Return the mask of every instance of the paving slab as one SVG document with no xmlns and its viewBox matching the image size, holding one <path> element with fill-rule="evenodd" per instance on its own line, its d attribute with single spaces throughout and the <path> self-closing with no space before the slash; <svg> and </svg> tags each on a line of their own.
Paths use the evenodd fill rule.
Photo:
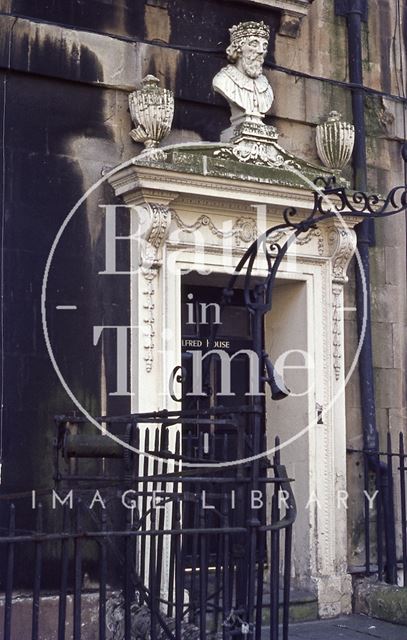
<svg viewBox="0 0 407 640">
<path fill-rule="evenodd" d="M 290 625 L 289 640 L 407 640 L 407 627 L 380 621 L 366 616 L 358 615 L 353 615 L 332 620 L 324 620 L 312 622 L 306 622 Z"/>
</svg>

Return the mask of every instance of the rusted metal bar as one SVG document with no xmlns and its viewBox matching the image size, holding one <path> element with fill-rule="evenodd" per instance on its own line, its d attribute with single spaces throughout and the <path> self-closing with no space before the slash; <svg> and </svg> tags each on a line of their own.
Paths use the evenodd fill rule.
<svg viewBox="0 0 407 640">
<path fill-rule="evenodd" d="M 32 635 L 31 633 L 32 640 L 39 640 L 39 621 L 40 599 L 41 580 L 42 568 L 42 541 L 36 541 L 35 546 L 34 573 L 33 602 L 32 607 Z M 40 502 L 37 507 L 36 520 L 36 533 L 42 533 L 43 523 L 43 510 L 42 505 Z"/>
<path fill-rule="evenodd" d="M 107 572 L 107 557 L 106 538 L 102 537 L 99 541 L 99 566 L 100 570 L 99 579 L 99 640 L 106 640 L 106 594 Z M 103 533 L 107 534 L 107 519 L 105 510 L 102 510 L 101 519 L 101 529 Z"/>
<path fill-rule="evenodd" d="M 387 434 L 387 467 L 386 471 L 387 481 L 387 494 L 386 498 L 387 512 L 385 513 L 386 541 L 386 569 L 387 581 L 391 584 L 397 584 L 397 563 L 396 552 L 395 519 L 394 498 L 392 456 L 392 441 L 390 431 Z"/>
<path fill-rule="evenodd" d="M 9 518 L 8 537 L 9 539 L 7 553 L 6 583 L 5 598 L 4 623 L 4 640 L 11 640 L 12 603 L 14 568 L 14 563 L 15 545 L 13 541 L 15 533 L 15 505 L 11 503 L 9 511 Z"/>
<path fill-rule="evenodd" d="M 124 599 L 124 640 L 131 640 L 131 614 L 132 594 L 131 571 L 133 560 L 131 552 L 131 537 L 126 535 L 125 542 L 125 559 L 123 568 L 124 576 L 124 583 L 123 587 Z M 131 511 L 128 511 L 126 515 L 126 531 L 131 531 L 131 520 L 132 518 Z"/>
<path fill-rule="evenodd" d="M 81 537 L 77 536 L 74 540 L 74 583 L 73 606 L 73 640 L 81 640 L 82 631 L 81 622 L 81 607 L 82 585 L 82 560 Z M 75 529 L 78 535 L 81 531 L 81 510 L 82 504 L 81 500 L 78 500 L 75 506 Z"/>
<path fill-rule="evenodd" d="M 63 455 L 67 458 L 116 458 L 120 459 L 124 457 L 124 450 L 123 446 L 110 438 L 102 435 L 91 435 L 77 434 L 79 435 L 66 434 L 63 443 Z"/>
<path fill-rule="evenodd" d="M 179 535 L 175 541 L 175 579 L 176 583 L 175 588 L 175 638 L 182 638 L 181 631 L 182 627 L 184 594 L 184 580 L 182 562 L 181 537 Z M 179 500 L 176 500 L 174 505 L 175 517 L 175 526 L 181 531 L 182 527 L 181 522 L 181 509 Z"/>
<path fill-rule="evenodd" d="M 66 618 L 66 605 L 68 576 L 68 550 L 69 538 L 61 537 L 61 544 L 60 569 L 60 585 L 58 611 L 58 640 L 65 640 Z M 66 532 L 68 527 L 68 515 L 69 513 L 67 504 L 64 504 L 63 521 L 62 526 L 63 532 Z"/>
</svg>

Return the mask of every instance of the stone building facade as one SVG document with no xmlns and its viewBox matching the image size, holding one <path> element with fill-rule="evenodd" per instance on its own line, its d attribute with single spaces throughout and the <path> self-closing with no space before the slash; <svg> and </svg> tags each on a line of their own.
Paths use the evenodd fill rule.
<svg viewBox="0 0 407 640">
<path fill-rule="evenodd" d="M 352 122 L 345 18 L 336 17 L 332 0 L 254 0 L 226 1 L 121 0 L 53 1 L 0 0 L 3 136 L 4 391 L 2 425 L 2 487 L 6 493 L 52 485 L 53 415 L 72 407 L 52 367 L 44 344 L 40 300 L 45 264 L 54 239 L 64 219 L 80 197 L 108 171 L 143 150 L 128 136 L 132 125 L 128 108 L 128 96 L 147 74 L 153 74 L 176 96 L 173 129 L 164 144 L 217 142 L 229 124 L 228 105 L 212 88 L 212 78 L 224 66 L 229 27 L 244 20 L 264 21 L 270 28 L 270 43 L 264 71 L 276 96 L 266 123 L 276 126 L 281 146 L 299 159 L 319 165 L 314 131 L 333 109 Z M 314 537 L 304 545 L 298 532 L 295 573 L 298 584 L 318 590 L 320 615 L 328 616 L 350 611 L 350 567 L 363 563 L 362 480 L 356 458 L 350 458 L 346 475 L 344 445 L 360 448 L 363 442 L 357 369 L 346 386 L 346 399 L 332 423 L 331 455 L 324 468 L 318 454 L 325 447 L 323 429 L 308 446 L 306 460 L 293 451 L 294 476 L 302 482 L 315 475 L 315 486 L 326 481 L 325 470 L 331 465 L 331 498 L 335 499 L 335 487 L 350 490 L 349 519 L 335 513 L 335 505 L 327 505 L 328 515 L 302 517 L 303 532 L 309 526 Z M 407 10 L 406 1 L 376 0 L 369 2 L 369 16 L 363 32 L 363 69 L 366 92 L 366 116 L 369 191 L 384 193 L 405 180 L 399 151 L 405 136 L 405 68 Z M 375 242 L 371 249 L 371 287 L 377 420 L 380 433 L 406 431 L 407 302 L 406 289 L 406 223 L 403 215 L 376 223 Z M 129 323 L 133 310 L 126 283 L 107 279 L 101 287 L 91 274 L 104 266 L 104 229 L 92 214 L 101 203 L 116 202 L 111 186 L 105 184 L 103 193 L 90 194 L 79 220 L 71 224 L 62 253 L 55 266 L 52 299 L 75 297 L 84 325 L 103 324 L 119 324 Z M 81 335 L 56 310 L 51 316 L 63 369 L 80 400 L 93 412 L 124 413 L 130 409 L 129 399 L 107 396 L 114 374 L 106 371 L 86 332 Z M 339 305 L 345 325 L 336 347 L 342 376 L 353 357 L 357 342 L 352 268 Z M 223 203 L 217 184 L 192 184 L 189 201 L 184 187 L 178 214 L 195 223 L 201 210 L 219 222 L 205 193 Z M 292 283 L 279 295 L 287 329 L 272 325 L 289 347 L 292 336 L 307 332 L 298 320 L 305 308 Z M 306 208 L 307 195 L 262 185 L 261 196 L 270 206 L 280 207 L 295 198 L 299 207 Z M 246 195 L 249 206 L 232 189 L 229 198 L 234 216 L 247 219 L 258 194 L 248 188 Z M 329 237 L 312 239 L 314 254 L 331 258 L 342 247 L 329 246 Z M 164 172 L 159 178 L 160 195 L 168 206 L 180 185 L 170 185 Z M 317 309 L 308 309 L 310 332 L 320 327 Z M 337 307 L 338 298 L 321 290 L 318 300 Z M 279 408 L 275 416 L 285 428 L 292 417 Z M 345 256 L 340 287 L 344 282 L 353 245 Z M 140 386 L 141 408 L 148 410 L 150 398 Z M 148 176 L 137 175 L 137 180 L 149 194 Z M 115 345 L 106 340 L 106 352 L 114 353 Z M 163 204 L 156 193 L 147 203 Z M 119 187 L 115 190 L 126 196 L 126 181 Z M 345 169 L 345 178 L 352 181 L 352 168 Z M 312 545 L 316 539 L 321 550 L 314 552 Z M 342 451 L 341 463 L 336 457 L 336 447 Z M 329 331 L 337 331 L 331 316 Z M 145 383 L 144 368 L 137 378 Z M 329 557 L 325 570 L 318 565 Z M 211 243 L 210 228 L 205 239 Z M 321 342 L 321 363 L 325 344 Z"/>
</svg>

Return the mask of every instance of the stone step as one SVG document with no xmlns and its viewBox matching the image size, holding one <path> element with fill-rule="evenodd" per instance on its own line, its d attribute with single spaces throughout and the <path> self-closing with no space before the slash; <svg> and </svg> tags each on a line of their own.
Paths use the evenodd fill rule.
<svg viewBox="0 0 407 640">
<path fill-rule="evenodd" d="M 318 619 L 318 601 L 315 595 L 308 591 L 300 589 L 292 589 L 290 598 L 289 621 L 294 623 L 314 621 Z M 268 624 L 270 619 L 270 594 L 265 592 L 263 602 L 263 613 L 262 618 L 264 626 Z M 282 621 L 282 603 L 279 610 L 280 621 Z M 281 603 L 283 599 L 283 593 L 280 589 L 279 599 Z"/>
</svg>

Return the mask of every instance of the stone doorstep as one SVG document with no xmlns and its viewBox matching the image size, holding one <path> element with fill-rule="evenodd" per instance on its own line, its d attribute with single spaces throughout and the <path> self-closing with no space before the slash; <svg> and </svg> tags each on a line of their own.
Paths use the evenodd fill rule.
<svg viewBox="0 0 407 640">
<path fill-rule="evenodd" d="M 293 588 L 290 594 L 290 602 L 289 617 L 290 623 L 298 623 L 318 620 L 318 600 L 316 596 L 309 591 L 306 590 Z M 270 618 L 270 592 L 264 594 L 263 605 L 263 611 L 262 620 L 264 625 L 268 625 Z M 279 611 L 280 623 L 282 620 L 282 608 L 283 592 L 280 588 L 279 600 L 280 604 Z"/>
<path fill-rule="evenodd" d="M 293 623 L 318 620 L 318 600 L 316 595 L 309 590 L 295 587 L 291 587 L 290 592 L 290 602 L 289 617 L 290 623 Z M 269 624 L 270 618 L 270 586 L 268 581 L 265 581 L 263 587 L 263 604 L 262 621 L 265 626 Z M 280 620 L 282 623 L 283 597 L 283 590 L 280 583 L 279 598 L 279 614 Z M 209 590 L 211 586 L 211 576 L 209 576 Z"/>
<path fill-rule="evenodd" d="M 401 587 L 380 582 L 374 578 L 366 578 L 354 581 L 354 611 L 380 620 L 390 622 L 395 624 L 407 626 L 407 588 Z M 404 636 L 407 638 L 407 629 Z"/>
</svg>

